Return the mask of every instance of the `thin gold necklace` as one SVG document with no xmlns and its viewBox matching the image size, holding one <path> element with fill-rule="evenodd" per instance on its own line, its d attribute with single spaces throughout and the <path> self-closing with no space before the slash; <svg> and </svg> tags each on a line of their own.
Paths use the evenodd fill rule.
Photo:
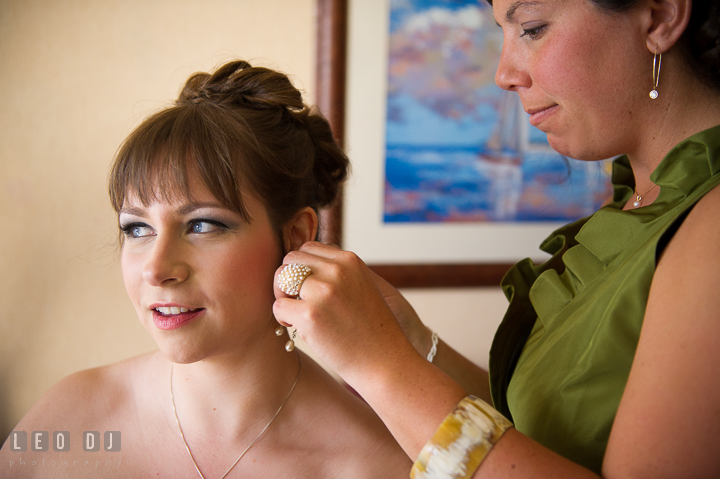
<svg viewBox="0 0 720 479">
<path fill-rule="evenodd" d="M 636 200 L 633 203 L 633 207 L 636 208 L 640 207 L 642 204 L 643 198 L 655 188 L 659 185 L 655 184 L 648 190 L 643 194 L 642 195 L 638 194 L 636 188 L 634 191 L 636 196 Z"/>
<path fill-rule="evenodd" d="M 220 479 L 224 479 L 227 475 L 235 466 L 255 443 L 260 439 L 282 410 L 296 386 L 300 376 L 301 366 L 300 357 L 298 354 L 298 371 L 294 382 L 284 400 L 273 416 L 258 435 L 252 442 L 240 455 L 227 471 L 222 475 Z M 173 373 L 173 366 L 171 363 L 170 384 L 170 393 L 173 410 L 180 434 L 184 444 L 200 478 L 205 479 L 205 477 L 200 470 L 195 460 L 184 435 L 175 406 L 172 383 Z"/>
</svg>

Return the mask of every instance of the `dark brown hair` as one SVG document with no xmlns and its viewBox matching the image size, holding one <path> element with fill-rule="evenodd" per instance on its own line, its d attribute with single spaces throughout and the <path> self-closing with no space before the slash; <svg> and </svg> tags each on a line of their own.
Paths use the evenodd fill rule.
<svg viewBox="0 0 720 479">
<path fill-rule="evenodd" d="M 225 206 L 237 212 L 250 221 L 242 199 L 242 191 L 250 192 L 264 204 L 271 223 L 281 238 L 282 228 L 300 208 L 308 206 L 316 210 L 332 203 L 349 169 L 348 159 L 334 140 L 329 124 L 318 111 L 305 105 L 301 95 L 285 74 L 266 68 L 254 67 L 242 60 L 224 64 L 212 73 L 196 73 L 189 78 L 174 105 L 147 118 L 131 133 L 118 150 L 110 175 L 109 192 L 113 208 L 119 213 L 130 191 L 146 206 L 157 199 L 169 200 L 187 197 L 189 172 L 197 173 L 212 194 Z"/>
</svg>

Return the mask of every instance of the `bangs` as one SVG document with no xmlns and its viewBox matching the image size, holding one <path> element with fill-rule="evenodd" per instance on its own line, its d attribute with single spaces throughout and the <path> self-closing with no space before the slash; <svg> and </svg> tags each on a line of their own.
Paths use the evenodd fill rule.
<svg viewBox="0 0 720 479">
<path fill-rule="evenodd" d="M 129 194 L 133 194 L 145 207 L 156 201 L 167 201 L 190 200 L 188 177 L 196 174 L 217 200 L 226 207 L 238 213 L 248 222 L 249 217 L 243 204 L 237 168 L 243 163 L 238 156 L 241 151 L 239 139 L 226 133 L 243 131 L 237 121 L 243 121 L 211 105 L 191 104 L 169 108 L 153 115 L 142 122 L 123 143 L 117 154 L 110 174 L 109 191 L 112 205 L 117 213 L 121 210 Z"/>
</svg>

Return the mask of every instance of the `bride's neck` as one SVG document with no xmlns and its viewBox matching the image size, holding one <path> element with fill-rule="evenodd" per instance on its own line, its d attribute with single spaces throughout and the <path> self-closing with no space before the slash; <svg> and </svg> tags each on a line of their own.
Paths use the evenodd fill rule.
<svg viewBox="0 0 720 479">
<path fill-rule="evenodd" d="M 275 412 L 285 399 L 299 372 L 299 354 L 287 353 L 283 347 L 285 341 L 278 341 L 277 347 L 256 350 L 250 358 L 238 352 L 219 355 L 189 364 L 175 364 L 167 368 L 169 389 L 172 368 L 172 386 L 175 405 L 184 428 L 196 428 L 207 435 L 242 436 L 248 431 L 257 431 L 255 423 L 266 422 Z"/>
</svg>

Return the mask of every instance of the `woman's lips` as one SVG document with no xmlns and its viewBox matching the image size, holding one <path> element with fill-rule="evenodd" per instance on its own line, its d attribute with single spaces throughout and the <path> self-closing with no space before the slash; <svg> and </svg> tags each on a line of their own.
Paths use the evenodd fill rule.
<svg viewBox="0 0 720 479">
<path fill-rule="evenodd" d="M 173 307 L 168 315 L 164 313 L 168 308 L 156 308 L 152 310 L 153 317 L 153 321 L 156 327 L 163 330 L 171 330 L 183 326 L 205 312 L 204 308 L 193 309 L 181 308 L 188 310 L 182 311 L 178 308 Z M 162 309 L 161 313 L 158 309 Z"/>
<path fill-rule="evenodd" d="M 526 110 L 530 115 L 529 121 L 531 125 L 536 127 L 544 121 L 551 115 L 556 112 L 558 108 L 557 104 L 550 106 L 536 109 Z"/>
</svg>

